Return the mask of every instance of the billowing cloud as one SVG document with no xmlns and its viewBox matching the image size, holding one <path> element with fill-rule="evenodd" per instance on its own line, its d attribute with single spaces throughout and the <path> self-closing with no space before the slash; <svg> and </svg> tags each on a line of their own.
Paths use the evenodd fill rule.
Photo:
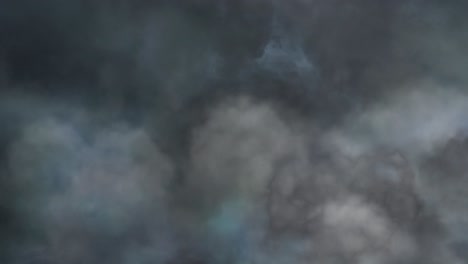
<svg viewBox="0 0 468 264">
<path fill-rule="evenodd" d="M 0 5 L 0 263 L 103 263 L 144 264 L 232 263 L 409 264 L 467 264 L 468 238 L 466 156 L 468 97 L 464 72 L 466 61 L 466 5 L 460 1 L 439 2 L 430 0 L 387 1 L 364 0 L 220 1 L 94 1 L 82 0 L 57 1 L 5 0 Z"/>
</svg>

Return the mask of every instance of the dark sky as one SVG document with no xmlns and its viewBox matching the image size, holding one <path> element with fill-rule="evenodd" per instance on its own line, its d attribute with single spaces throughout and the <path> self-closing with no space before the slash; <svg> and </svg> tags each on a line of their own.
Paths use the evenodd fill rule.
<svg viewBox="0 0 468 264">
<path fill-rule="evenodd" d="M 0 264 L 80 264 L 108 263 L 125 264 L 302 264 L 468 264 L 468 87 L 468 26 L 466 1 L 408 0 L 193 0 L 181 1 L 119 0 L 0 0 Z"/>
</svg>

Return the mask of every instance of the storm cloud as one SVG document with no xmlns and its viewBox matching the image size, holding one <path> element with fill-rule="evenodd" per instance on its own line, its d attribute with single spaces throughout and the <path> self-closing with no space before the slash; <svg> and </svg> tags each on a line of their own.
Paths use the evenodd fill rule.
<svg viewBox="0 0 468 264">
<path fill-rule="evenodd" d="M 0 9 L 0 263 L 36 263 L 53 264 L 72 263 L 173 264 L 261 263 L 381 264 L 468 264 L 468 180 L 465 170 L 468 151 L 468 81 L 464 70 L 467 64 L 466 5 L 463 1 L 407 0 L 304 0 L 176 1 L 78 0 L 59 1 L 3 0 Z"/>
</svg>

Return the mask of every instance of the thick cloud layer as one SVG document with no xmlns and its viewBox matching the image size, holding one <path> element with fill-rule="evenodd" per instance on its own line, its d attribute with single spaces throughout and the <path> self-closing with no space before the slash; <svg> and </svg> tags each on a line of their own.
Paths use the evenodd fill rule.
<svg viewBox="0 0 468 264">
<path fill-rule="evenodd" d="M 0 3 L 0 239 L 0 263 L 30 263 L 215 264 L 219 263 L 422 264 L 468 264 L 468 179 L 466 175 L 468 95 L 466 69 L 466 5 L 463 1 L 403 0 L 334 0 L 148 1 L 80 0 L 58 1 L 5 0 Z"/>
</svg>

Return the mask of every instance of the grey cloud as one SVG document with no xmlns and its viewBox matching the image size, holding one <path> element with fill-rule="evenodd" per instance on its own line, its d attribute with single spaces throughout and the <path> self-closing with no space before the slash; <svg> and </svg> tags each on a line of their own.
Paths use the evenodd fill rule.
<svg viewBox="0 0 468 264">
<path fill-rule="evenodd" d="M 50 119 L 40 120 L 25 127 L 20 138 L 12 144 L 10 164 L 14 188 L 24 193 L 23 199 L 18 206 L 26 224 L 39 231 L 44 237 L 42 244 L 46 249 L 46 257 L 51 259 L 52 263 L 90 261 L 115 257 L 115 252 L 106 252 L 106 248 L 100 248 L 99 243 L 119 246 L 119 241 L 126 237 L 136 250 L 141 250 L 145 255 L 146 247 L 159 244 L 160 252 L 151 252 L 155 260 L 164 256 L 170 249 L 165 206 L 165 187 L 173 172 L 172 165 L 143 130 L 130 128 L 122 124 L 111 128 L 104 128 L 86 133 L 72 123 Z M 149 241 L 141 245 L 128 231 L 142 232 Z M 124 259 L 124 255 L 119 256 Z"/>
<path fill-rule="evenodd" d="M 457 0 L 442 2 L 427 0 L 391 1 L 353 0 L 269 1 L 106 1 L 70 0 L 66 4 L 50 0 L 40 3 L 7 0 L 0 4 L 0 96 L 0 263 L 149 263 L 174 264 L 197 263 L 262 263 L 451 264 L 466 263 L 467 232 L 465 159 L 468 100 L 466 92 L 464 33 L 466 4 Z"/>
</svg>

